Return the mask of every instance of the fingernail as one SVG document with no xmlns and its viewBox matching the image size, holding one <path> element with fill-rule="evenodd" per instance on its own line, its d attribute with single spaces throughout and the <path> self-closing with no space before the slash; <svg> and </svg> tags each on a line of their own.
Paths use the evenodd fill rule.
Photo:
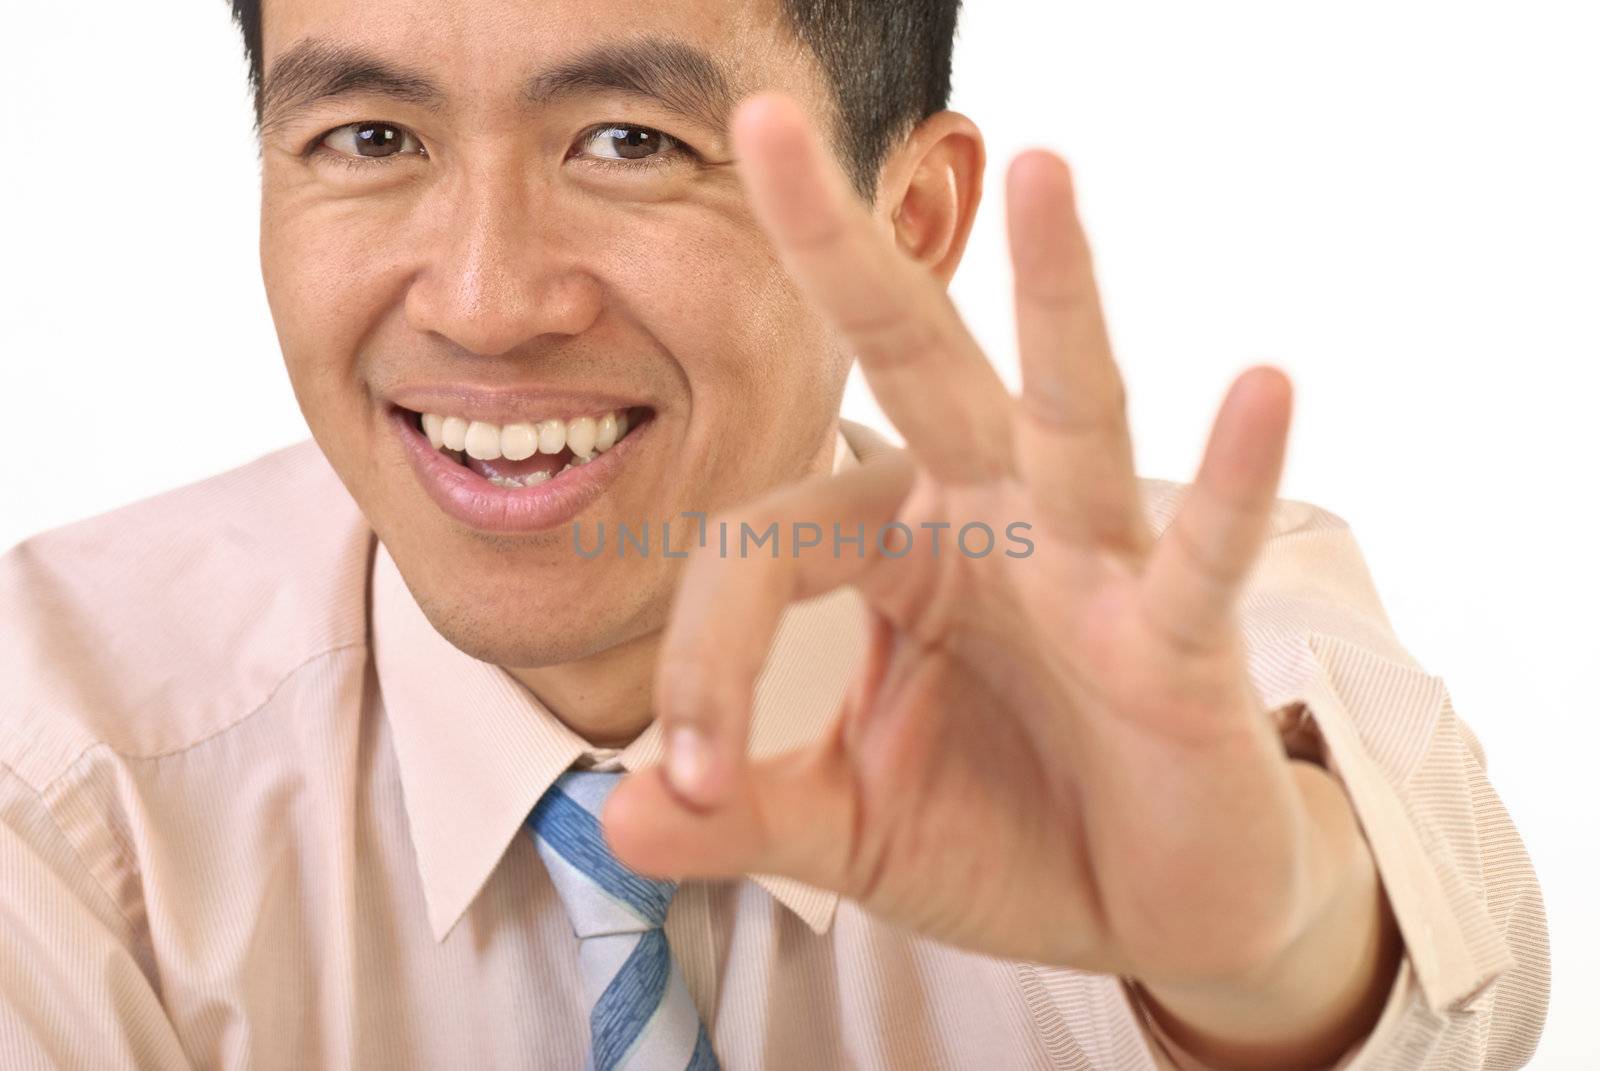
<svg viewBox="0 0 1600 1071">
<path fill-rule="evenodd" d="M 705 796 L 710 764 L 709 746 L 704 736 L 699 730 L 689 727 L 677 727 L 668 734 L 667 747 L 667 772 L 675 786 L 680 790 L 697 797 Z"/>
</svg>

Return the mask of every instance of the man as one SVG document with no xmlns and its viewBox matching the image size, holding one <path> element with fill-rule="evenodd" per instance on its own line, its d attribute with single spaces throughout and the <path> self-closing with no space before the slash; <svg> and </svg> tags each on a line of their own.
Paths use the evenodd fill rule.
<svg viewBox="0 0 1600 1071">
<path fill-rule="evenodd" d="M 1024 392 L 1010 399 L 944 297 L 978 204 L 984 149 L 972 122 L 946 109 L 955 0 L 713 2 L 234 0 L 259 94 L 263 277 L 294 388 L 316 439 L 205 483 L 25 542 L 0 568 L 9 690 L 0 713 L 0 920 L 8 949 L 0 1040 L 5 1066 L 515 1067 L 1506 1067 L 1529 1058 L 1544 1014 L 1549 969 L 1542 909 L 1526 856 L 1443 689 L 1394 640 L 1347 529 L 1326 511 L 1276 499 L 1291 400 L 1281 372 L 1252 369 L 1230 391 L 1192 487 L 1139 480 L 1068 172 L 1053 156 L 1028 153 L 1007 176 Z M 902 453 L 836 416 L 853 358 L 908 443 Z"/>
</svg>

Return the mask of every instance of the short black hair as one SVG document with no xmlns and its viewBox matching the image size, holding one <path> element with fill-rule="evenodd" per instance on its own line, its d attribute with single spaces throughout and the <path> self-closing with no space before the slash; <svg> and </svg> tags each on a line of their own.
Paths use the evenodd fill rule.
<svg viewBox="0 0 1600 1071">
<path fill-rule="evenodd" d="M 870 199 L 876 189 L 880 169 L 895 143 L 923 120 L 948 106 L 951 92 L 953 48 L 962 0 L 779 0 L 796 37 L 814 53 L 833 90 L 839 153 L 860 195 Z M 234 19 L 242 32 L 258 126 L 261 120 L 262 82 L 261 0 L 230 0 Z"/>
</svg>

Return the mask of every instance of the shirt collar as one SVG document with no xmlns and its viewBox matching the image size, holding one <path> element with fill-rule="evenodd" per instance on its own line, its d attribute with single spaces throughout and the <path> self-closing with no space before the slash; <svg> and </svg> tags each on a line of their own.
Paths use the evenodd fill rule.
<svg viewBox="0 0 1600 1071">
<path fill-rule="evenodd" d="M 584 755 L 634 771 L 660 762 L 663 752 L 660 728 L 656 722 L 621 750 L 592 747 L 547 710 L 532 693 L 499 667 L 477 660 L 454 647 L 428 623 L 381 541 L 372 560 L 372 641 L 375 666 L 396 753 L 406 810 L 431 926 L 436 940 L 443 941 L 480 891 L 538 799 L 562 772 Z M 867 636 L 864 609 L 854 591 L 846 589 L 791 607 L 784 616 L 756 692 L 750 736 L 751 754 L 759 758 L 803 747 L 820 738 L 836 714 Z M 819 934 L 830 928 L 838 897 L 833 892 L 774 875 L 749 876 Z M 851 425 L 840 435 L 834 470 L 853 466 L 887 445 L 864 429 Z"/>
</svg>

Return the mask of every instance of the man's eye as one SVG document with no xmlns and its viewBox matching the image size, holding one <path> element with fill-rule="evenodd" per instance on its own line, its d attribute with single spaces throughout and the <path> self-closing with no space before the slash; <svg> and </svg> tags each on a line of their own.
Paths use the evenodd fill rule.
<svg viewBox="0 0 1600 1071">
<path fill-rule="evenodd" d="M 685 147 L 676 139 L 659 131 L 643 127 L 620 124 L 614 124 L 596 128 L 585 135 L 580 145 L 580 151 L 587 155 L 604 160 L 630 161 L 643 160 L 681 150 Z"/>
<path fill-rule="evenodd" d="M 427 156 L 426 151 L 409 131 L 396 125 L 380 121 L 364 121 L 343 126 L 328 133 L 319 143 L 319 147 L 325 147 L 344 156 L 368 160 L 383 160 L 403 153 L 408 145 L 413 146 L 417 155 Z"/>
</svg>

